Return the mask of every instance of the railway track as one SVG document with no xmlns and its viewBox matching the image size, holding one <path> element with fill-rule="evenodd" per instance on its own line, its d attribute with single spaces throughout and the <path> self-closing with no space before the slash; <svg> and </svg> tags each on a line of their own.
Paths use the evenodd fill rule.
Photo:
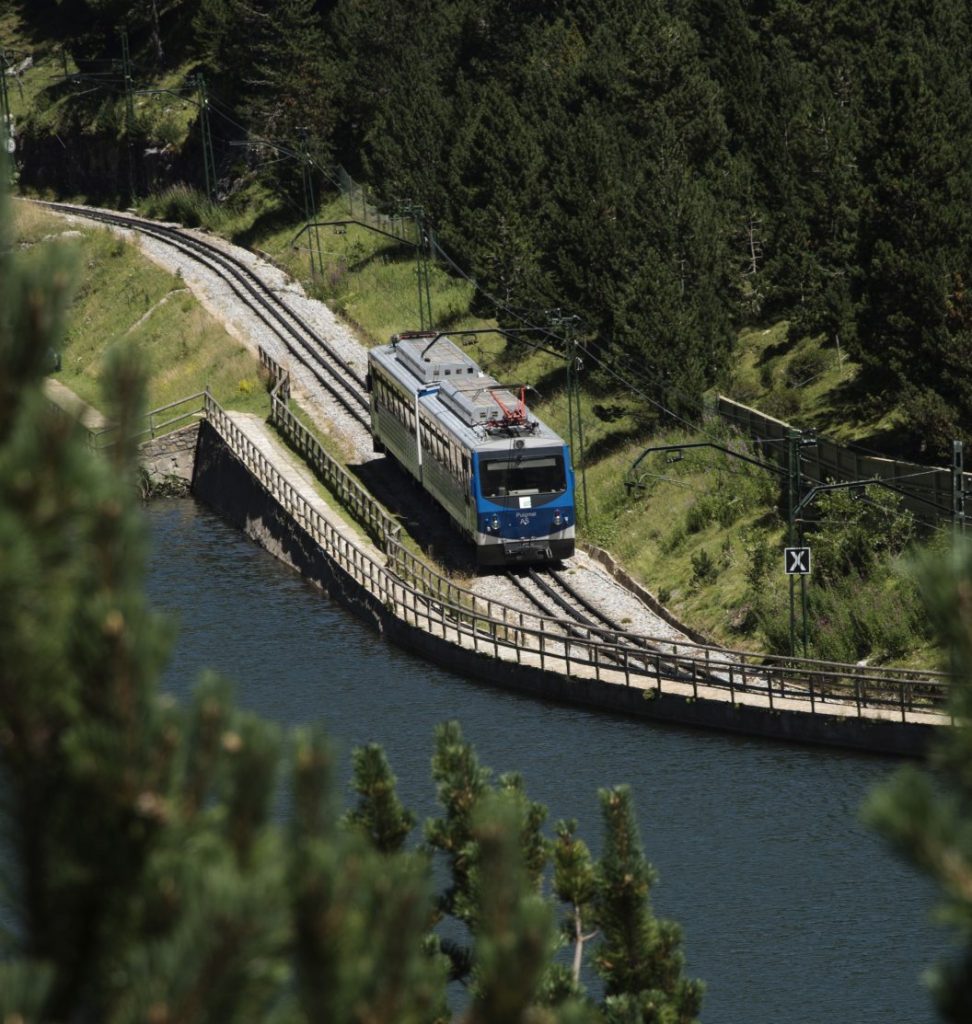
<svg viewBox="0 0 972 1024">
<path fill-rule="evenodd" d="M 690 682 L 695 690 L 699 684 L 768 694 L 771 708 L 774 694 L 814 700 L 813 684 L 784 678 L 772 666 L 762 667 L 752 664 L 746 656 L 684 643 L 660 620 L 657 634 L 649 623 L 641 623 L 638 633 L 619 624 L 555 569 L 533 569 L 523 576 L 504 574 L 522 598 L 545 623 L 541 632 L 525 631 L 525 651 L 547 643 L 546 653 L 555 654 L 557 647 L 567 659 L 613 665 L 645 675 Z M 323 337 L 242 259 L 177 227 L 115 213 L 58 203 L 37 203 L 53 211 L 140 233 L 174 249 L 218 277 L 266 330 L 272 333 L 293 361 L 308 376 L 307 386 L 331 397 L 349 419 L 344 421 L 344 429 L 362 430 L 361 439 L 370 449 L 370 422 L 364 377 Z M 925 684 L 905 676 L 891 678 L 889 686 L 914 688 Z M 880 675 L 864 679 L 862 686 L 885 685 Z M 829 666 L 823 676 L 840 676 L 843 666 Z M 843 701 L 855 698 L 838 691 L 832 699 Z M 591 662 L 592 647 L 599 648 Z"/>
<path fill-rule="evenodd" d="M 358 425 L 370 434 L 369 406 L 363 375 L 352 366 L 243 261 L 221 248 L 179 228 L 136 217 L 60 203 L 38 202 L 43 207 L 64 214 L 143 234 L 171 247 L 200 264 L 224 281 L 234 294 L 279 340 L 291 358 L 310 373 L 318 385 L 346 411 Z M 623 632 L 624 628 L 599 611 L 585 596 L 568 584 L 561 572 L 531 570 L 530 577 L 535 590 L 524 594 L 528 601 L 552 619 L 564 621 L 552 629 L 568 637 L 572 629 L 583 631 L 584 636 L 596 636 L 598 631 Z M 522 592 L 519 581 L 514 578 L 514 585 Z"/>
<path fill-rule="evenodd" d="M 352 366 L 243 261 L 217 246 L 189 234 L 185 230 L 142 219 L 65 204 L 38 201 L 38 205 L 57 212 L 139 232 L 172 247 L 205 267 L 224 281 L 236 296 L 280 341 L 291 358 L 307 370 L 318 384 L 365 430 L 371 431 L 364 377 Z"/>
<path fill-rule="evenodd" d="M 727 685 L 726 674 L 717 670 L 700 672 L 698 664 L 694 659 L 679 658 L 675 645 L 668 645 L 662 640 L 633 633 L 597 606 L 567 580 L 563 572 L 548 567 L 541 569 L 530 568 L 521 574 L 510 572 L 506 576 L 521 594 L 536 608 L 539 614 L 560 620 L 557 631 L 563 635 L 565 648 L 573 640 L 582 642 L 601 641 L 616 647 L 615 654 L 607 653 L 606 659 L 620 663 L 641 663 L 646 671 L 663 671 L 668 679 L 696 684 L 708 682 L 721 689 Z"/>
</svg>

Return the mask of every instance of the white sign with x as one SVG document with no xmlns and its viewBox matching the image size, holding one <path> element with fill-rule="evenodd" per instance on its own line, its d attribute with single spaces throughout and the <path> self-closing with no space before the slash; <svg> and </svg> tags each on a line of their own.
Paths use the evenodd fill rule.
<svg viewBox="0 0 972 1024">
<path fill-rule="evenodd" d="M 785 572 L 789 575 L 808 575 L 811 571 L 811 549 L 807 547 L 788 547 L 784 549 Z"/>
</svg>

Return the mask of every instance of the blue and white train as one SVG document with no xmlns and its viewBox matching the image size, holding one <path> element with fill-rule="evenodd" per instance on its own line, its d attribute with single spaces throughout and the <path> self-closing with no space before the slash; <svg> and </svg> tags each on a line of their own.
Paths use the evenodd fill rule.
<svg viewBox="0 0 972 1024">
<path fill-rule="evenodd" d="M 368 378 L 371 420 L 375 451 L 388 451 L 448 513 L 462 534 L 474 543 L 479 566 L 556 561 L 572 556 L 575 543 L 574 477 L 568 445 L 542 421 L 531 416 L 523 400 L 486 373 L 447 336 L 431 332 L 395 334 L 390 344 L 370 349 Z"/>
</svg>

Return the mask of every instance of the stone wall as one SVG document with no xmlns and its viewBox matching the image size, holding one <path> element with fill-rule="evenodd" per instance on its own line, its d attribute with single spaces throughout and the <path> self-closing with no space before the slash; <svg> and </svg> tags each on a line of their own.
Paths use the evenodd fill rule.
<svg viewBox="0 0 972 1024">
<path fill-rule="evenodd" d="M 142 490 L 145 497 L 164 495 L 168 496 L 188 495 L 194 471 L 200 423 L 196 422 L 158 438 L 143 443 L 139 450 L 142 473 Z"/>
</svg>

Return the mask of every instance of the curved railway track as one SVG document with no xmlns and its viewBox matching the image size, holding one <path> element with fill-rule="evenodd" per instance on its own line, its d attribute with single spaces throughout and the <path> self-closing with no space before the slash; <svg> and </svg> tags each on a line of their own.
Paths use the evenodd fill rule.
<svg viewBox="0 0 972 1024">
<path fill-rule="evenodd" d="M 542 569 L 528 568 L 522 577 L 510 571 L 507 576 L 520 593 L 543 615 L 561 619 L 561 628 L 565 644 L 569 644 L 571 638 L 583 641 L 600 640 L 621 644 L 626 649 L 623 660 L 629 663 L 640 655 L 644 656 L 646 668 L 649 660 L 657 667 L 663 665 L 669 678 L 702 681 L 707 679 L 718 686 L 724 685 L 724 680 L 716 673 L 700 675 L 697 670 L 687 671 L 675 655 L 675 648 L 658 639 L 640 636 L 633 633 L 595 605 L 569 582 L 560 571 L 548 567 Z M 565 613 L 568 619 L 560 618 Z"/>
<path fill-rule="evenodd" d="M 92 220 L 112 226 L 142 233 L 175 248 L 225 281 L 238 299 L 276 335 L 292 358 L 309 371 L 320 386 L 337 401 L 360 426 L 371 431 L 364 377 L 353 367 L 246 264 L 235 256 L 180 229 L 138 218 L 64 204 L 37 201 L 39 205 L 60 213 Z"/>
<path fill-rule="evenodd" d="M 766 694 L 773 708 L 773 696 L 804 698 L 808 688 L 801 681 L 787 680 L 769 665 L 757 666 L 746 655 L 687 643 L 683 640 L 633 631 L 619 624 L 568 581 L 562 572 L 549 568 L 504 573 L 537 617 L 547 622 L 543 630 L 520 633 L 523 650 L 544 650 L 545 637 L 570 661 L 573 653 L 591 659 L 591 644 L 603 651 L 591 663 L 611 664 L 647 676 L 666 678 L 725 689 Z M 191 258 L 226 283 L 238 300 L 278 339 L 293 361 L 310 374 L 318 387 L 332 397 L 360 428 L 371 434 L 364 377 L 240 258 L 179 228 L 116 213 L 58 203 L 37 202 L 51 211 L 145 234 Z M 905 692 L 928 686 L 927 698 L 932 704 L 942 702 L 941 683 L 920 679 L 920 673 L 890 672 L 888 683 L 901 689 L 900 706 L 905 709 Z M 860 677 L 861 667 L 822 664 L 824 676 L 840 675 L 846 670 Z M 880 673 L 864 679 L 863 684 L 884 685 Z M 839 690 L 830 699 L 844 701 L 855 699 Z M 820 693 L 818 683 L 818 703 L 827 699 Z"/>
</svg>

